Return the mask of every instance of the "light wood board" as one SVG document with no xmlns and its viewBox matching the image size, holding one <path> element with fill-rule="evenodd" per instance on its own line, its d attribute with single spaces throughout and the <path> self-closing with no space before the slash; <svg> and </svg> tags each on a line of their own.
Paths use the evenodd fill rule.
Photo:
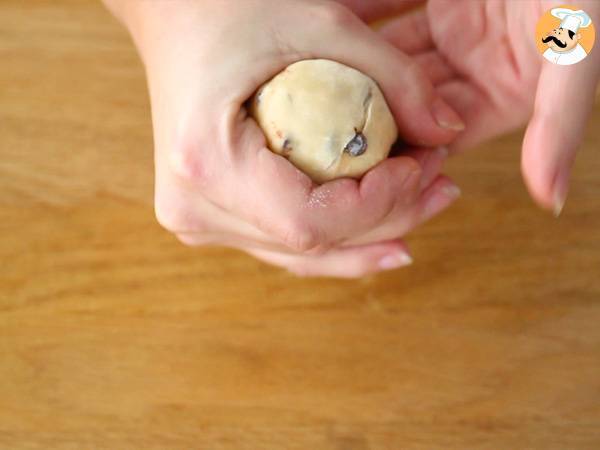
<svg viewBox="0 0 600 450">
<path fill-rule="evenodd" d="M 143 71 L 127 35 L 97 1 L 1 1 L 0 8 L 0 449 L 319 449 L 330 450 L 403 449 L 599 449 L 600 440 L 600 110 L 597 106 L 574 172 L 572 191 L 564 213 L 558 220 L 536 208 L 526 194 L 519 172 L 520 131 L 452 160 L 447 171 L 464 189 L 464 197 L 449 211 L 407 236 L 415 257 L 415 266 L 354 281 L 297 278 L 234 250 L 219 248 L 188 249 L 156 224 L 152 204 L 153 187 L 151 123 Z"/>
</svg>

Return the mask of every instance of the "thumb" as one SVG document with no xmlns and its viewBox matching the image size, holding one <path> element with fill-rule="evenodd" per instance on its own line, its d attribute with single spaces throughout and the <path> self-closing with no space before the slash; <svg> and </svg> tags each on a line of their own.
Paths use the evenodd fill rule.
<svg viewBox="0 0 600 450">
<path fill-rule="evenodd" d="M 539 205 L 553 211 L 555 215 L 559 215 L 565 203 L 567 196 L 571 169 L 583 137 L 586 125 L 594 103 L 596 87 L 600 78 L 600 50 L 589 54 L 582 62 L 569 66 L 561 66 L 545 61 L 538 84 L 533 116 L 527 128 L 523 145 L 522 162 L 522 172 L 530 194 Z"/>
<path fill-rule="evenodd" d="M 320 18 L 315 21 L 314 33 L 319 36 L 319 40 L 310 42 L 302 50 L 307 54 L 336 61 L 357 69 L 370 76 L 378 83 L 389 105 L 403 139 L 413 145 L 423 147 L 437 147 L 452 142 L 465 125 L 459 116 L 437 92 L 416 61 L 399 50 L 366 25 L 353 13 L 347 8 L 335 2 L 323 3 L 326 8 L 321 11 Z M 298 37 L 297 41 L 303 40 Z"/>
</svg>

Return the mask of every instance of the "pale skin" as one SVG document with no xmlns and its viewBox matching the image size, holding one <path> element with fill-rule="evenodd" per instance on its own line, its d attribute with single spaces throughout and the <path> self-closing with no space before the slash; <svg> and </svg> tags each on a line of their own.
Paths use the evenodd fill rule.
<svg viewBox="0 0 600 450">
<path fill-rule="evenodd" d="M 540 0 L 526 0 L 512 1 L 430 0 L 423 10 L 395 20 L 385 26 L 380 32 L 400 49 L 417 59 L 436 87 L 437 91 L 457 110 L 466 123 L 466 129 L 450 147 L 455 151 L 466 149 L 491 138 L 526 125 L 526 132 L 523 144 L 521 169 L 527 186 L 534 200 L 542 207 L 559 214 L 566 202 L 571 168 L 589 120 L 600 75 L 600 52 L 597 47 L 582 61 L 572 66 L 557 66 L 541 58 L 536 48 L 533 33 L 540 17 L 551 8 L 572 3 L 568 1 Z M 584 9 L 596 24 L 600 23 L 600 2 L 593 0 L 574 1 L 575 9 Z M 360 0 L 346 0 L 358 7 Z M 410 28 L 414 33 L 405 33 Z"/>
<path fill-rule="evenodd" d="M 437 148 L 453 141 L 464 126 L 456 113 L 442 100 L 418 65 L 362 22 L 357 16 L 336 2 L 299 0 L 129 1 L 114 0 L 105 2 L 131 32 L 146 68 L 151 101 L 154 132 L 156 179 L 155 200 L 156 214 L 160 223 L 189 245 L 217 244 L 239 248 L 269 262 L 299 274 L 353 277 L 409 263 L 408 251 L 400 236 L 445 208 L 459 195 L 456 186 L 438 173 L 445 154 L 443 150 L 413 150 L 410 156 L 388 158 L 359 180 L 345 178 L 317 185 L 284 158 L 268 151 L 262 131 L 248 115 L 243 104 L 261 84 L 295 61 L 321 57 L 344 63 L 371 76 L 380 85 L 403 136 L 415 145 Z"/>
<path fill-rule="evenodd" d="M 408 249 L 399 237 L 449 206 L 459 196 L 457 186 L 439 173 L 445 154 L 444 150 L 413 149 L 401 157 L 392 157 L 375 167 L 360 180 L 342 179 L 318 186 L 283 158 L 269 152 L 259 127 L 247 116 L 243 103 L 259 85 L 296 60 L 325 57 L 352 66 L 371 76 L 383 90 L 404 139 L 415 147 L 439 148 L 451 144 L 451 150 L 467 147 L 525 123 L 533 107 L 530 88 L 545 89 L 551 103 L 565 93 L 551 94 L 548 87 L 557 81 L 566 84 L 566 73 L 580 81 L 585 91 L 577 94 L 572 129 L 560 127 L 548 141 L 543 133 L 553 109 L 545 109 L 541 98 L 529 127 L 524 147 L 523 170 L 533 197 L 544 207 L 556 208 L 556 186 L 561 186 L 557 173 L 567 173 L 592 104 L 590 98 L 599 74 L 591 64 L 567 73 L 545 68 L 540 77 L 541 63 L 528 55 L 527 44 L 509 44 L 505 62 L 523 61 L 518 85 L 513 85 L 513 74 L 501 62 L 487 63 L 492 57 L 492 40 L 508 26 L 501 21 L 478 36 L 476 26 L 453 31 L 453 15 L 441 1 L 432 0 L 424 13 L 412 13 L 389 24 L 377 33 L 362 22 L 398 12 L 419 2 L 390 0 L 345 0 L 347 8 L 328 1 L 298 0 L 131 1 L 105 0 L 106 4 L 131 32 L 146 68 L 152 106 L 156 169 L 156 212 L 159 222 L 189 245 L 215 244 L 235 247 L 298 274 L 352 277 L 409 264 Z M 452 1 L 452 9 L 462 8 L 465 13 L 493 2 Z M 469 61 L 453 61 L 452 54 L 463 54 L 477 47 L 481 47 Z M 452 52 L 443 35 L 455 39 L 464 51 Z M 544 9 L 540 2 L 517 2 L 532 10 Z M 489 94 L 495 88 L 510 92 L 508 99 Z M 430 19 L 446 15 L 446 19 L 430 29 Z M 485 77 L 480 67 L 500 73 Z M 582 5 L 595 20 L 593 8 Z M 407 26 L 417 26 L 411 34 L 405 32 Z M 512 12 L 522 21 L 523 11 Z"/>
</svg>

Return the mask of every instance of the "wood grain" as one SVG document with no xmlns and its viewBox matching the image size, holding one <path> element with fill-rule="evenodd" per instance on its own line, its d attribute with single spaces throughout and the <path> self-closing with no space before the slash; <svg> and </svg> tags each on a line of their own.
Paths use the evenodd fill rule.
<svg viewBox="0 0 600 450">
<path fill-rule="evenodd" d="M 417 261 L 413 267 L 358 280 L 299 279 L 238 252 L 220 248 L 188 249 L 156 224 L 152 206 L 152 137 L 143 70 L 125 33 L 96 1 L 3 0 L 0 4 L 0 404 L 0 449 L 440 449 L 600 449 L 600 107 L 596 110 L 575 169 L 571 195 L 563 216 L 557 220 L 535 208 L 526 193 L 519 174 L 519 132 L 453 160 L 447 170 L 464 189 L 464 197 L 453 209 L 408 236 Z"/>
</svg>

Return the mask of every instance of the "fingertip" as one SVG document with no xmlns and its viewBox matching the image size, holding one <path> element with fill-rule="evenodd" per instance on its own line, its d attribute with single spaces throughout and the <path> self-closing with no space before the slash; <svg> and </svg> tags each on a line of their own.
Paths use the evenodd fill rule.
<svg viewBox="0 0 600 450">
<path fill-rule="evenodd" d="M 531 197 L 536 204 L 545 210 L 554 211 L 555 207 L 553 197 L 551 190 L 551 183 L 545 180 L 540 172 L 534 170 L 530 170 L 529 166 L 522 165 L 521 170 L 524 182 L 528 192 Z"/>
<path fill-rule="evenodd" d="M 554 152 L 540 152 L 539 145 L 546 141 L 546 136 L 544 136 L 543 127 L 538 125 L 538 121 L 534 120 L 530 124 L 526 132 L 523 144 L 521 163 L 521 171 L 524 182 L 528 191 L 534 202 L 542 208 L 549 211 L 554 211 L 558 209 L 555 205 L 555 200 L 553 192 L 553 187 L 556 176 L 556 169 L 552 168 L 554 164 L 551 159 Z"/>
<path fill-rule="evenodd" d="M 561 167 L 558 171 L 553 184 L 553 213 L 556 218 L 561 214 L 566 202 L 569 189 L 570 179 L 571 172 L 569 167 Z"/>
<path fill-rule="evenodd" d="M 465 129 L 466 125 L 460 116 L 443 98 L 437 91 L 427 75 L 415 60 L 402 54 L 403 65 L 396 69 L 396 76 L 388 77 L 387 82 L 381 82 L 380 85 L 397 124 L 400 134 L 408 143 L 423 147 L 434 147 L 448 144 L 454 140 L 457 134 Z"/>
<path fill-rule="evenodd" d="M 378 268 L 384 270 L 391 270 L 412 265 L 414 261 L 413 257 L 405 245 L 400 245 L 395 249 L 390 249 L 384 256 L 379 259 L 378 264 Z"/>
<path fill-rule="evenodd" d="M 439 146 L 435 151 L 439 159 L 442 161 L 446 160 L 448 157 L 450 152 L 448 147 L 444 146 Z"/>
<path fill-rule="evenodd" d="M 439 214 L 446 209 L 461 197 L 462 193 L 460 188 L 449 177 L 441 175 L 437 177 L 433 183 L 426 189 L 422 195 L 420 202 L 421 207 L 420 224 L 428 220 Z"/>
<path fill-rule="evenodd" d="M 434 149 L 422 148 L 410 149 L 405 155 L 412 157 L 418 162 L 422 170 L 422 174 L 419 188 L 424 189 L 431 184 L 434 179 L 439 175 L 446 160 L 449 154 L 448 148 L 444 146 L 441 146 Z"/>
<path fill-rule="evenodd" d="M 548 179 L 548 177 L 543 177 L 537 172 L 531 170 L 527 167 L 522 167 L 522 173 L 526 187 L 533 201 L 541 208 L 550 212 L 556 217 L 560 216 L 565 205 L 567 198 L 569 189 L 570 171 L 568 168 L 562 168 L 558 170 L 555 176 Z"/>
<path fill-rule="evenodd" d="M 433 94 L 434 98 L 429 102 L 423 103 L 423 100 L 418 101 L 408 102 L 400 108 L 398 115 L 396 119 L 400 133 L 404 140 L 409 143 L 420 147 L 436 147 L 448 145 L 454 141 L 466 128 L 466 124 L 458 113 L 444 100 L 437 94 Z"/>
<path fill-rule="evenodd" d="M 347 261 L 347 265 L 341 265 L 342 270 L 338 272 L 341 276 L 352 278 L 356 278 L 386 270 L 391 270 L 411 265 L 414 261 L 410 251 L 404 240 L 398 239 L 385 241 L 353 247 L 346 247 L 339 250 L 339 257 Z"/>
<path fill-rule="evenodd" d="M 440 96 L 436 96 L 432 104 L 431 110 L 434 119 L 438 126 L 444 130 L 459 132 L 466 130 L 466 125 L 457 112 Z"/>
<path fill-rule="evenodd" d="M 422 173 L 422 168 L 418 161 L 412 157 L 404 156 L 387 158 L 372 169 L 362 178 L 359 188 L 361 197 L 365 199 L 381 197 L 387 192 L 396 197 L 402 192 L 411 191 L 414 186 L 421 177 Z"/>
</svg>

